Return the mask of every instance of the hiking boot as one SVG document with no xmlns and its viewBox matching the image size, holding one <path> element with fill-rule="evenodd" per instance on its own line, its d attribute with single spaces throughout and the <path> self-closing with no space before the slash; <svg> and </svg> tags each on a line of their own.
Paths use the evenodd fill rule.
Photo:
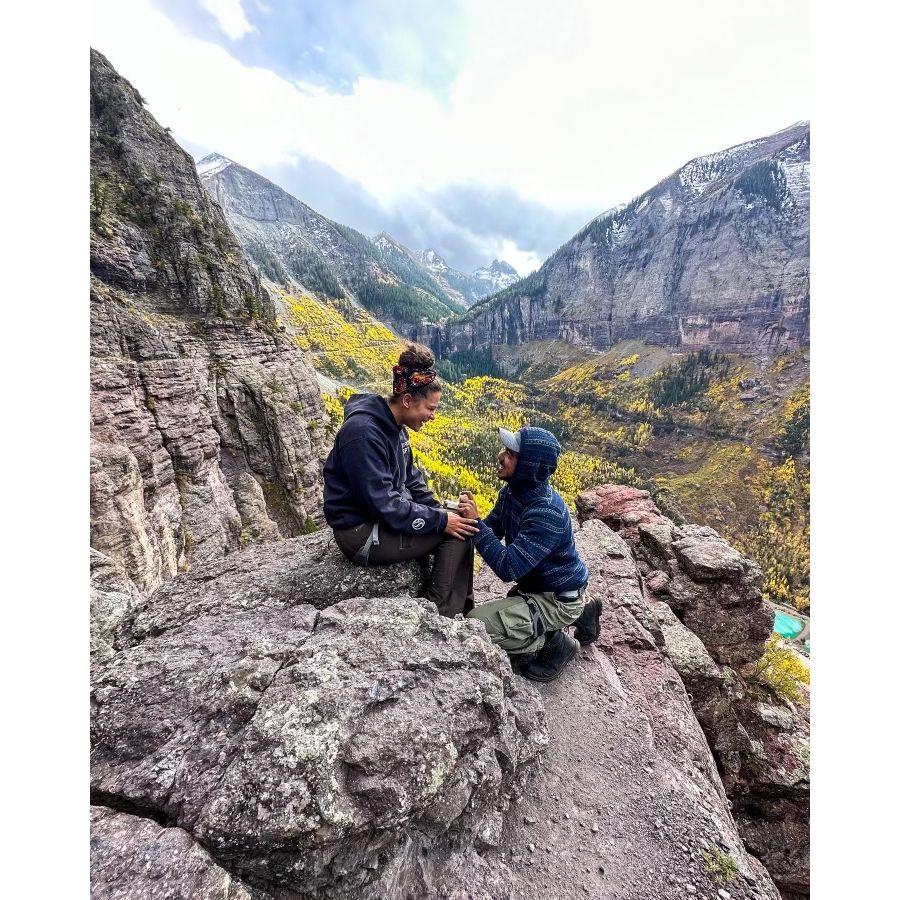
<svg viewBox="0 0 900 900">
<path fill-rule="evenodd" d="M 522 654 L 513 654 L 509 656 L 511 667 L 514 673 L 519 675 L 523 675 L 525 667 L 527 667 L 534 659 L 536 655 L 535 653 L 526 653 Z"/>
<path fill-rule="evenodd" d="M 577 653 L 579 646 L 577 642 L 567 636 L 564 631 L 558 630 L 549 634 L 542 649 L 536 653 L 533 660 L 523 667 L 521 674 L 528 679 L 540 682 L 548 682 L 554 680 Z"/>
<path fill-rule="evenodd" d="M 575 627 L 575 637 L 582 646 L 596 642 L 600 632 L 600 618 L 602 607 L 600 600 L 592 600 L 585 604 L 583 611 L 577 620 L 573 623 Z"/>
</svg>

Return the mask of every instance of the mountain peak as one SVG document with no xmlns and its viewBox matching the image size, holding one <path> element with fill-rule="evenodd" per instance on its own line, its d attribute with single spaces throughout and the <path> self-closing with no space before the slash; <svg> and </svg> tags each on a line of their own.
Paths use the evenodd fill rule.
<svg viewBox="0 0 900 900">
<path fill-rule="evenodd" d="M 512 275 L 518 278 L 518 273 L 512 265 L 506 262 L 495 258 L 489 267 L 491 272 L 507 275 Z"/>
<path fill-rule="evenodd" d="M 211 174 L 222 170 L 231 165 L 235 165 L 234 161 L 221 154 L 214 152 L 204 157 L 196 163 L 196 168 L 199 175 Z"/>
<path fill-rule="evenodd" d="M 425 265 L 440 267 L 446 267 L 446 262 L 438 252 L 432 248 L 428 248 L 422 252 L 422 260 Z"/>
<path fill-rule="evenodd" d="M 490 265 L 476 269 L 473 274 L 475 278 L 490 284 L 490 293 L 494 293 L 507 287 L 518 281 L 520 277 L 515 269 L 508 263 L 495 258 Z"/>
<path fill-rule="evenodd" d="M 809 125 L 803 121 L 775 133 L 695 158 L 623 206 L 613 207 L 587 224 L 543 263 L 520 292 L 515 289 L 488 301 L 454 335 L 452 322 L 442 336 L 442 350 L 481 349 L 488 343 L 514 345 L 552 337 L 603 352 L 623 340 L 637 340 L 683 352 L 711 349 L 763 359 L 809 346 Z M 522 298 L 527 298 L 529 313 L 524 327 L 516 318 Z M 560 310 L 579 314 L 563 325 Z M 753 234 L 753 253 L 746 253 L 747 234 Z M 491 269 L 476 271 L 476 277 L 490 277 Z M 499 336 L 491 323 L 504 322 Z M 510 314 L 495 318 L 497 307 Z"/>
<path fill-rule="evenodd" d="M 391 253 L 399 254 L 410 259 L 418 265 L 419 261 L 418 257 L 407 247 L 395 238 L 383 230 L 372 239 L 373 244 L 383 251 Z"/>
<path fill-rule="evenodd" d="M 405 250 L 404 246 L 396 239 L 385 231 L 381 231 L 371 239 L 378 246 L 386 245 L 395 248 Z"/>
</svg>

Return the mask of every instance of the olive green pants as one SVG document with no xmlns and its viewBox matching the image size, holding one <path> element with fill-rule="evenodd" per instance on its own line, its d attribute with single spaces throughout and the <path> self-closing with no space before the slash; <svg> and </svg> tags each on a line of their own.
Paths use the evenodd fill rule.
<svg viewBox="0 0 900 900">
<path fill-rule="evenodd" d="M 585 602 L 583 593 L 580 598 L 569 601 L 560 601 L 553 592 L 521 592 L 477 606 L 467 616 L 482 621 L 492 641 L 512 656 L 536 652 L 543 647 L 546 634 L 566 627 L 576 621 L 583 610 Z"/>
</svg>

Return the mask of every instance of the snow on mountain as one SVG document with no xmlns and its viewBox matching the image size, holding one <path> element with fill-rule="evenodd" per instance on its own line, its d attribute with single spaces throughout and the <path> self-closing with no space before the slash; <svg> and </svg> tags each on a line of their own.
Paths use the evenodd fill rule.
<svg viewBox="0 0 900 900">
<path fill-rule="evenodd" d="M 201 178 L 205 176 L 211 176 L 233 164 L 231 160 L 217 153 L 212 153 L 205 157 L 196 164 L 197 171 Z"/>
<path fill-rule="evenodd" d="M 300 290 L 340 300 L 346 298 L 369 310 L 384 321 L 399 326 L 427 321 L 433 323 L 463 310 L 463 306 L 448 295 L 420 264 L 413 253 L 385 234 L 372 241 L 356 230 L 328 219 L 266 178 L 219 154 L 210 154 L 196 165 L 203 187 L 220 204 L 230 226 L 249 257 L 268 279 L 291 290 Z"/>
<path fill-rule="evenodd" d="M 473 275 L 477 280 L 490 284 L 490 293 L 494 293 L 512 285 L 521 279 L 516 270 L 507 262 L 495 259 L 489 266 L 476 269 Z"/>
<path fill-rule="evenodd" d="M 508 263 L 496 260 L 489 266 L 481 267 L 470 274 L 459 271 L 449 266 L 441 256 L 433 249 L 426 249 L 421 256 L 422 264 L 443 287 L 453 296 L 458 297 L 467 308 L 519 279 L 518 273 Z"/>
<path fill-rule="evenodd" d="M 443 349 L 481 349 L 491 344 L 517 345 L 533 340 L 560 339 L 602 350 L 628 338 L 686 351 L 707 348 L 763 357 L 809 345 L 809 124 L 803 121 L 779 132 L 694 159 L 639 196 L 598 216 L 549 257 L 539 269 L 476 306 L 462 321 L 448 322 L 440 338 Z"/>
</svg>

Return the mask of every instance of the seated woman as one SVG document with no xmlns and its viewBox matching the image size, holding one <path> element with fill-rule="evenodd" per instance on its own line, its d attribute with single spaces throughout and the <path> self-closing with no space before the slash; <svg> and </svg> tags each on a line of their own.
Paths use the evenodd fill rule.
<svg viewBox="0 0 900 900">
<path fill-rule="evenodd" d="M 436 554 L 425 596 L 434 602 L 443 615 L 467 614 L 473 607 L 473 545 L 469 538 L 477 532 L 477 523 L 441 506 L 413 463 L 407 428 L 417 431 L 434 417 L 442 395 L 433 353 L 426 347 L 409 343 L 393 370 L 393 392 L 388 400 L 373 394 L 354 394 L 345 405 L 345 418 L 324 467 L 324 513 L 342 553 L 359 565 L 380 565 Z"/>
</svg>

